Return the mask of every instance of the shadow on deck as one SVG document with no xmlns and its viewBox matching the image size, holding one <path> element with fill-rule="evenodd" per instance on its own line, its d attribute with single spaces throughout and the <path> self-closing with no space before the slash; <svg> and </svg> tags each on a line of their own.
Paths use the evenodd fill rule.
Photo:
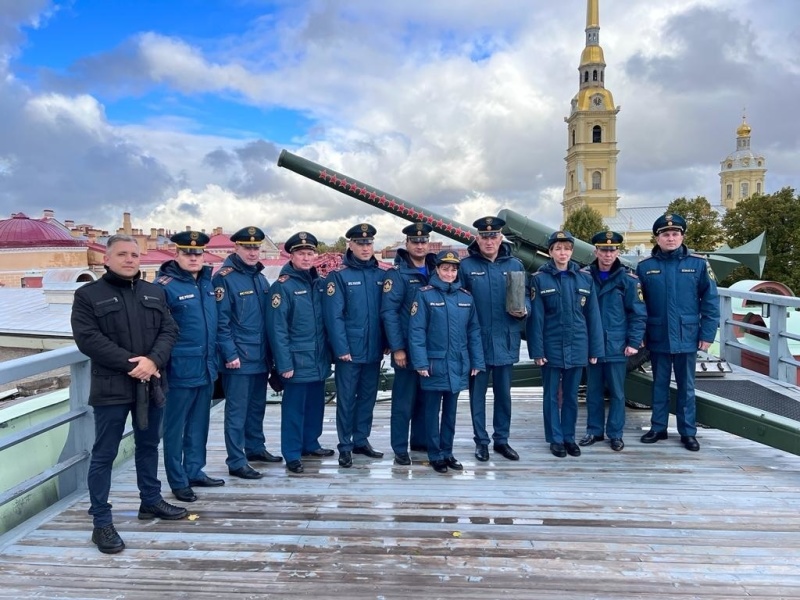
<svg viewBox="0 0 800 600">
<path fill-rule="evenodd" d="M 393 466 L 389 442 L 389 402 L 376 406 L 372 444 L 387 453 L 382 461 L 356 456 L 353 469 L 339 469 L 336 458 L 305 460 L 306 474 L 289 475 L 282 464 L 263 466 L 264 480 L 245 481 L 227 476 L 220 405 L 213 410 L 207 473 L 227 480 L 226 487 L 196 490 L 200 499 L 188 507 L 196 519 L 174 522 L 137 520 L 138 496 L 132 462 L 117 472 L 112 488 L 115 522 L 128 547 L 121 555 L 101 555 L 91 543 L 87 495 L 65 502 L 33 531 L 23 535 L 0 551 L 0 598 L 94 599 L 123 598 L 365 598 L 542 599 L 553 598 L 800 598 L 800 458 L 717 430 L 699 431 L 700 453 L 685 452 L 676 436 L 649 447 L 637 442 L 650 413 L 628 410 L 625 451 L 616 454 L 604 443 L 585 449 L 582 457 L 558 459 L 550 454 L 542 436 L 540 389 L 516 389 L 511 442 L 523 458 L 514 464 L 493 453 L 488 463 L 475 462 L 466 393 L 460 402 L 455 454 L 465 465 L 464 473 L 436 474 L 416 452 L 412 467 Z M 279 405 L 270 404 L 266 413 L 268 449 L 279 451 Z M 327 406 L 323 446 L 335 447 L 335 406 Z M 586 423 L 582 407 L 578 430 Z"/>
</svg>

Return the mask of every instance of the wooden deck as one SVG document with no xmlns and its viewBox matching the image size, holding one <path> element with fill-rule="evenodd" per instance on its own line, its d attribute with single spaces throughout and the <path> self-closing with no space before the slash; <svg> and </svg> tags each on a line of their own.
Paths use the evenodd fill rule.
<svg viewBox="0 0 800 600">
<path fill-rule="evenodd" d="M 208 474 L 227 478 L 226 487 L 197 490 L 200 500 L 190 506 L 194 521 L 137 521 L 138 499 L 133 464 L 121 468 L 111 488 L 116 524 L 128 547 L 121 555 L 101 555 L 91 543 L 86 495 L 61 507 L 36 528 L 0 550 L 0 598 L 119 599 L 141 598 L 246 599 L 297 597 L 365 599 L 428 598 L 476 599 L 625 598 L 800 598 L 800 458 L 714 430 L 700 430 L 701 452 L 686 452 L 671 433 L 670 440 L 648 447 L 637 442 L 650 414 L 629 410 L 625 451 L 614 454 L 606 444 L 586 448 L 581 458 L 553 458 L 543 439 L 539 390 L 516 390 L 512 443 L 523 459 L 515 464 L 494 454 L 488 463 L 476 463 L 465 393 L 460 404 L 455 454 L 466 465 L 463 474 L 436 474 L 416 452 L 413 467 L 394 467 L 388 441 L 389 402 L 377 406 L 372 444 L 387 453 L 381 461 L 358 456 L 352 469 L 339 469 L 336 459 L 306 460 L 306 474 L 290 476 L 282 465 L 264 467 L 265 479 L 247 482 L 226 475 L 220 407 L 214 408 Z M 266 424 L 269 450 L 278 450 L 278 405 L 269 405 Z M 329 405 L 323 443 L 335 447 L 334 407 Z M 582 408 L 578 429 L 586 422 Z"/>
</svg>

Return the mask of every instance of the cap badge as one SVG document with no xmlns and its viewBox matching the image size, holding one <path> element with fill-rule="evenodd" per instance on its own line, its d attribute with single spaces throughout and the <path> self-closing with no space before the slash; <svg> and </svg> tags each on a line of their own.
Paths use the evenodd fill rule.
<svg viewBox="0 0 800 600">
<path fill-rule="evenodd" d="M 306 240 L 307 238 L 307 234 L 304 232 L 300 232 L 299 234 L 299 238 L 302 240 Z"/>
<path fill-rule="evenodd" d="M 252 227 L 249 227 L 247 231 L 249 235 L 253 236 L 255 234 L 256 230 L 256 228 L 251 226 Z M 252 237 L 251 240 L 252 242 Z"/>
<path fill-rule="evenodd" d="M 566 237 L 564 233 L 559 231 L 556 235 L 556 238 L 564 238 Z"/>
<path fill-rule="evenodd" d="M 199 236 L 197 232 L 193 231 L 190 234 L 190 238 L 193 240 L 197 240 Z"/>
<path fill-rule="evenodd" d="M 362 232 L 366 232 L 368 229 L 368 224 L 362 224 L 361 223 L 360 228 Z"/>
<path fill-rule="evenodd" d="M 613 232 L 609 231 L 607 231 L 606 234 L 606 239 L 608 240 L 612 240 L 613 238 Z"/>
</svg>

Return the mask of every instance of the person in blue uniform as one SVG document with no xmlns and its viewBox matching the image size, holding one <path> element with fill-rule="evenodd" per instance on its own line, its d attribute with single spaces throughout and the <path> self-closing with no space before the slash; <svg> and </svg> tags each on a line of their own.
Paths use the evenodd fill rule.
<svg viewBox="0 0 800 600">
<path fill-rule="evenodd" d="M 510 314 L 506 309 L 507 274 L 515 271 L 525 273 L 522 262 L 511 254 L 511 244 L 503 241 L 501 230 L 506 222 L 498 217 L 488 216 L 477 220 L 472 224 L 478 231 L 477 239 L 468 246 L 468 257 L 461 262 L 460 276 L 466 290 L 473 295 L 480 324 L 486 368 L 470 380 L 469 392 L 476 460 L 489 461 L 489 438 L 486 427 L 486 396 L 490 374 L 494 396 L 493 407 L 493 450 L 510 460 L 519 460 L 519 455 L 509 444 L 511 416 L 511 382 L 513 365 L 519 361 L 521 338 L 530 305 L 526 292 L 524 309 Z"/>
<path fill-rule="evenodd" d="M 547 238 L 550 258 L 531 278 L 532 313 L 527 328 L 527 340 L 529 355 L 542 369 L 543 393 L 543 417 L 546 441 L 550 444 L 550 452 L 556 457 L 580 456 L 581 452 L 575 438 L 578 405 L 577 394 L 584 366 L 596 364 L 598 359 L 604 357 L 602 325 L 594 283 L 590 274 L 582 271 L 577 263 L 571 260 L 575 238 L 567 231 L 555 231 Z M 559 407 L 559 385 L 562 398 Z"/>
<path fill-rule="evenodd" d="M 319 439 L 322 433 L 325 401 L 324 381 L 331 373 L 331 359 L 324 327 L 322 309 L 324 286 L 314 266 L 317 255 L 318 240 L 310 233 L 302 231 L 291 236 L 285 243 L 284 248 L 291 258 L 270 288 L 270 307 L 267 313 L 267 329 L 275 367 L 283 383 L 283 393 L 281 405 L 281 450 L 288 470 L 294 473 L 304 473 L 301 456 L 327 457 L 334 454 L 334 450 L 321 447 Z"/>
<path fill-rule="evenodd" d="M 460 392 L 468 387 L 469 379 L 485 369 L 480 326 L 473 297 L 463 289 L 458 277 L 460 259 L 457 253 L 447 250 L 436 255 L 436 270 L 430 279 L 430 284 L 419 289 L 409 310 L 409 347 L 411 364 L 418 372 L 424 400 L 428 458 L 433 469 L 443 474 L 450 469 L 462 471 L 463 465 L 453 456 L 453 450 L 458 396 Z"/>
<path fill-rule="evenodd" d="M 164 463 L 167 479 L 174 495 L 179 501 L 192 502 L 198 499 L 192 487 L 214 487 L 224 485 L 223 479 L 209 477 L 204 472 L 213 388 L 218 369 L 216 347 L 217 325 L 217 311 L 210 266 L 204 266 L 204 248 L 210 237 L 199 231 L 183 231 L 169 238 L 176 244 L 176 258 L 162 264 L 155 280 L 164 290 L 168 307 L 179 328 L 179 335 L 166 368 L 168 387 L 164 420 L 163 447 Z"/>
<path fill-rule="evenodd" d="M 380 305 L 385 274 L 374 257 L 373 243 L 376 230 L 371 224 L 361 223 L 347 230 L 348 248 L 341 266 L 326 277 L 323 311 L 326 331 L 334 354 L 335 364 L 334 374 L 337 392 L 337 407 L 336 416 L 340 467 L 352 467 L 352 453 L 361 454 L 373 458 L 381 458 L 383 453 L 373 448 L 369 442 L 378 387 L 381 361 L 386 346 L 380 318 Z"/>
<path fill-rule="evenodd" d="M 624 447 L 623 434 L 625 415 L 624 381 L 626 376 L 627 358 L 638 353 L 643 341 L 646 319 L 646 309 L 642 296 L 641 286 L 636 275 L 619 261 L 619 249 L 625 238 L 618 232 L 603 231 L 592 236 L 591 242 L 595 247 L 595 260 L 583 270 L 593 277 L 605 338 L 605 356 L 587 367 L 587 427 L 585 436 L 579 442 L 579 446 L 589 446 L 604 440 L 607 433 L 612 451 L 621 451 Z M 606 421 L 605 414 L 605 392 L 607 388 L 609 395 L 609 409 Z"/>
<path fill-rule="evenodd" d="M 697 351 L 706 351 L 714 340 L 720 317 L 718 294 L 713 271 L 704 258 L 690 253 L 684 243 L 687 222 L 682 216 L 675 214 L 664 214 L 655 221 L 652 228 L 656 243 L 651 255 L 638 263 L 637 270 L 647 307 L 646 345 L 649 350 L 653 376 L 651 429 L 640 438 L 642 443 L 653 443 L 668 438 L 669 397 L 671 373 L 674 369 L 677 391 L 676 412 L 678 433 L 685 449 L 698 452 L 700 445 L 696 438 L 696 404 L 694 383 Z"/>
<path fill-rule="evenodd" d="M 425 432 L 424 409 L 417 371 L 412 368 L 408 356 L 408 324 L 410 307 L 419 288 L 426 285 L 435 268 L 435 254 L 428 252 L 432 226 L 418 222 L 405 227 L 402 231 L 406 236 L 406 247 L 397 249 L 394 268 L 387 272 L 383 287 L 383 295 L 381 305 L 381 316 L 392 359 L 394 374 L 390 423 L 390 440 L 395 457 L 394 462 L 399 465 L 410 465 L 409 442 L 411 450 L 425 450 Z"/>
<path fill-rule="evenodd" d="M 266 450 L 263 423 L 266 406 L 267 378 L 271 363 L 266 327 L 266 314 L 269 298 L 269 283 L 262 274 L 263 266 L 259 260 L 260 247 L 266 236 L 259 227 L 249 226 L 238 231 L 229 238 L 235 243 L 235 251 L 225 261 L 213 278 L 218 311 L 218 351 L 221 364 L 220 369 L 225 398 L 224 430 L 227 455 L 226 462 L 231 475 L 246 479 L 259 479 L 263 474 L 251 467 L 249 462 L 280 462 L 282 457 L 273 455 Z"/>
</svg>

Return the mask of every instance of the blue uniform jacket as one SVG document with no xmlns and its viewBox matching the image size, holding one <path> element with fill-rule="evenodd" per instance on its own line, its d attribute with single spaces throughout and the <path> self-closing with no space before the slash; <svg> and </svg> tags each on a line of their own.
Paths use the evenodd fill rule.
<svg viewBox="0 0 800 600">
<path fill-rule="evenodd" d="M 568 369 L 587 366 L 589 358 L 601 358 L 605 356 L 602 323 L 593 281 L 590 274 L 582 271 L 576 262 L 570 261 L 566 271 L 560 273 L 551 260 L 540 268 L 531 278 L 531 289 L 532 311 L 527 330 L 527 341 L 530 359 L 546 358 L 549 366 Z"/>
<path fill-rule="evenodd" d="M 665 353 L 685 353 L 696 352 L 700 341 L 714 342 L 720 315 L 717 288 L 713 273 L 704 258 L 690 254 L 685 245 L 671 252 L 663 252 L 657 245 L 650 256 L 639 263 L 636 270 L 642 285 L 647 309 L 646 345 L 650 351 Z"/>
<path fill-rule="evenodd" d="M 304 271 L 295 269 L 290 262 L 282 268 L 280 275 L 270 288 L 270 307 L 267 312 L 267 329 L 273 358 L 278 374 L 294 370 L 291 381 L 299 383 L 316 382 L 326 379 L 331 373 L 331 358 L 324 327 L 322 309 L 324 290 L 324 285 L 314 268 Z"/>
<path fill-rule="evenodd" d="M 209 384 L 217 379 L 218 361 L 216 345 L 218 320 L 216 303 L 212 281 L 212 268 L 204 265 L 196 280 L 192 274 L 179 267 L 176 261 L 172 260 L 162 264 L 154 282 L 163 287 L 170 312 L 179 327 L 179 335 L 166 367 L 167 381 L 170 387 L 182 388 L 197 387 Z"/>
<path fill-rule="evenodd" d="M 378 265 L 377 260 L 373 257 L 366 262 L 356 259 L 348 249 L 340 267 L 325 278 L 325 300 L 323 304 L 324 321 L 328 339 L 334 353 L 334 358 L 350 354 L 354 363 L 368 364 L 381 361 L 386 345 L 380 318 L 380 306 L 385 273 Z"/>
<path fill-rule="evenodd" d="M 640 283 L 635 274 L 617 259 L 611 267 L 608 278 L 604 280 L 600 278 L 596 260 L 583 270 L 590 273 L 594 280 L 605 339 L 605 355 L 602 362 L 625 362 L 628 358 L 623 354 L 626 346 L 639 349 L 644 337 L 647 314 Z"/>
<path fill-rule="evenodd" d="M 220 361 L 220 372 L 225 373 L 247 375 L 268 372 L 271 362 L 266 330 L 266 315 L 269 287 L 268 281 L 261 273 L 263 265 L 248 266 L 237 255 L 232 254 L 224 261 L 223 265 L 212 279 L 217 302 L 219 328 L 218 329 L 217 344 Z M 241 365 L 240 369 L 225 369 L 224 363 L 240 358 Z"/>
<path fill-rule="evenodd" d="M 466 290 L 470 292 L 474 299 L 481 328 L 484 355 L 487 365 L 499 366 L 517 363 L 519 358 L 522 331 L 525 326 L 526 318 L 514 318 L 506 312 L 506 273 L 514 271 L 525 272 L 522 262 L 511 254 L 511 246 L 507 241 L 501 244 L 497 258 L 494 262 L 487 260 L 481 255 L 475 240 L 468 248 L 469 256 L 460 262 L 459 276 Z M 526 292 L 526 310 L 530 315 L 531 307 Z"/>
<path fill-rule="evenodd" d="M 397 250 L 394 268 L 386 273 L 381 304 L 381 316 L 389 348 L 392 352 L 408 349 L 408 325 L 411 306 L 418 290 L 428 283 L 429 275 L 435 272 L 434 253 L 429 253 L 426 257 L 426 263 L 428 275 L 422 274 L 409 260 L 407 250 L 401 248 Z M 396 367 L 392 358 L 392 366 Z"/>
<path fill-rule="evenodd" d="M 480 327 L 473 298 L 461 285 L 460 280 L 450 284 L 442 282 L 435 273 L 430 280 L 430 284 L 419 289 L 409 311 L 409 345 L 411 365 L 417 370 L 428 369 L 430 377 L 419 377 L 422 390 L 458 392 L 468 388 L 470 369 L 486 370 L 480 334 Z"/>
</svg>

